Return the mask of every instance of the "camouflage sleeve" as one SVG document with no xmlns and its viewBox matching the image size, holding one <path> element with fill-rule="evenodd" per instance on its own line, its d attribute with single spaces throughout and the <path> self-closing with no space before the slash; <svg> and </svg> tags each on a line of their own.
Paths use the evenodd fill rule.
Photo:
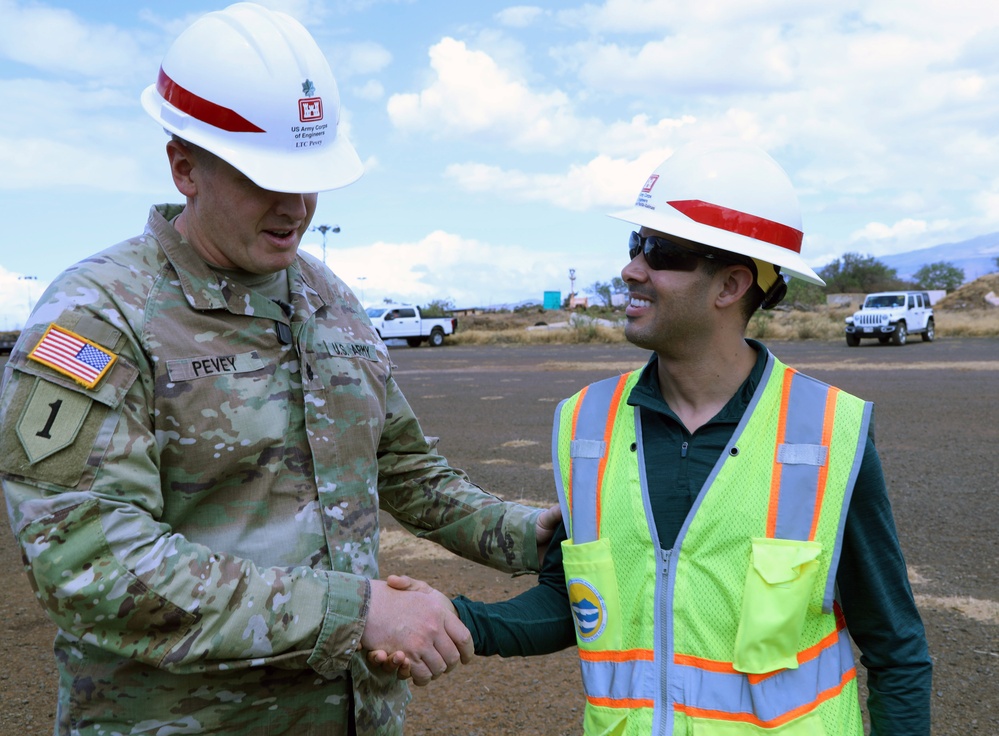
<svg viewBox="0 0 999 736">
<path fill-rule="evenodd" d="M 435 453 L 425 436 L 411 408 L 394 380 L 390 377 L 388 387 L 388 412 L 379 452 L 379 483 L 380 505 L 408 530 L 420 537 L 428 539 L 465 558 L 507 572 L 539 569 L 537 553 L 535 527 L 540 510 L 501 500 L 473 484 L 463 471 L 450 467 L 445 458 Z"/>
<path fill-rule="evenodd" d="M 67 634 L 118 656 L 181 673 L 229 670 L 264 665 L 314 669 L 326 677 L 343 671 L 360 642 L 370 583 L 360 576 L 301 567 L 267 568 L 191 541 L 161 522 L 164 506 L 150 406 L 152 385 L 142 351 L 124 336 L 114 366 L 98 388 L 90 389 L 26 360 L 27 350 L 39 340 L 40 328 L 26 331 L 6 368 L 0 403 L 0 477 L 28 576 L 47 615 Z"/>
</svg>

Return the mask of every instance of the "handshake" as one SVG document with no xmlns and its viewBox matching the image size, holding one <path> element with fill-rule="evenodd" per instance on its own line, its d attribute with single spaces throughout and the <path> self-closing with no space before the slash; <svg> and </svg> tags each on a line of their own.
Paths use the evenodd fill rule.
<svg viewBox="0 0 999 736">
<path fill-rule="evenodd" d="M 422 686 L 455 668 L 460 663 L 467 664 L 475 654 L 471 634 L 458 617 L 450 600 L 442 593 L 425 582 L 405 576 L 390 575 L 386 581 L 371 580 L 371 596 L 369 612 L 361 643 L 370 664 L 386 673 L 396 673 L 399 679 L 412 679 L 415 685 Z"/>
<path fill-rule="evenodd" d="M 455 668 L 459 663 L 468 664 L 474 655 L 474 646 L 470 632 L 458 617 L 451 600 L 425 582 L 408 577 L 391 575 L 385 580 L 370 580 L 371 592 L 367 618 L 361 640 L 361 647 L 367 651 L 368 663 L 386 673 L 396 673 L 400 679 L 412 679 L 415 685 L 422 686 Z M 554 505 L 540 512 L 536 520 L 535 533 L 539 563 L 544 560 L 547 548 L 562 520 L 560 506 Z"/>
</svg>

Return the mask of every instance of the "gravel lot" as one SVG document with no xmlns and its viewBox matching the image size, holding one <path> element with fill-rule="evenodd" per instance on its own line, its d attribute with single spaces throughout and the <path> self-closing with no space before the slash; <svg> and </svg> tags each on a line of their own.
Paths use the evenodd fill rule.
<svg viewBox="0 0 999 736">
<path fill-rule="evenodd" d="M 931 344 L 916 342 L 900 348 L 870 343 L 849 350 L 842 341 L 773 343 L 770 348 L 787 363 L 876 403 L 877 438 L 913 586 L 925 620 L 935 661 L 934 735 L 999 734 L 999 487 L 995 449 L 999 444 L 999 338 L 941 338 Z M 440 349 L 392 347 L 398 378 L 428 434 L 441 436 L 440 451 L 485 488 L 505 498 L 546 505 L 555 501 L 550 456 L 551 417 L 556 403 L 591 381 L 643 364 L 646 355 L 630 345 L 568 346 L 446 346 Z M 583 705 L 575 655 L 571 649 L 543 659 L 481 659 L 414 693 L 407 733 L 446 735 L 578 734 Z M 51 649 L 52 627 L 39 608 L 24 575 L 12 535 L 1 532 L 0 553 L 0 736 L 51 735 L 56 683 Z M 402 572 L 426 579 L 444 591 L 487 600 L 502 600 L 533 584 L 532 576 L 512 578 L 465 562 L 402 533 L 389 517 L 384 517 L 383 573 Z"/>
</svg>

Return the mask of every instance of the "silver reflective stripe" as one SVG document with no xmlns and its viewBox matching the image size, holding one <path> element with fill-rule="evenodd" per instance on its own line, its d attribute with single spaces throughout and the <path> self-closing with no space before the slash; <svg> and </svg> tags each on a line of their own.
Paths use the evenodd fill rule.
<svg viewBox="0 0 999 736">
<path fill-rule="evenodd" d="M 777 462 L 787 465 L 805 465 L 824 466 L 828 455 L 828 448 L 822 445 L 804 444 L 791 445 L 786 443 L 779 446 L 777 452 Z"/>
<path fill-rule="evenodd" d="M 580 458 L 593 459 L 599 460 L 604 457 L 606 450 L 606 442 L 594 440 L 575 439 L 570 442 L 570 457 L 574 459 Z"/>
<path fill-rule="evenodd" d="M 814 460 L 821 454 L 824 460 L 829 448 L 822 446 L 822 435 L 826 404 L 831 389 L 827 385 L 796 372 L 791 379 L 785 423 L 784 444 L 777 449 L 776 461 L 781 464 L 778 510 L 775 531 L 776 538 L 809 540 L 815 514 L 820 473 L 823 463 L 803 462 L 804 458 Z"/>
<path fill-rule="evenodd" d="M 572 456 L 571 466 L 572 522 L 572 540 L 575 545 L 594 541 L 598 538 L 597 519 L 597 496 L 600 464 L 606 452 L 604 437 L 607 425 L 615 420 L 610 414 L 611 405 L 620 377 L 613 377 L 590 385 L 579 401 L 574 435 L 571 446 L 573 452 L 578 449 L 582 454 Z"/>
<path fill-rule="evenodd" d="M 687 707 L 719 712 L 752 714 L 766 725 L 798 709 L 806 709 L 811 705 L 817 705 L 823 694 L 838 692 L 848 674 L 855 666 L 847 632 L 844 628 L 838 634 L 836 642 L 822 651 L 817 657 L 804 662 L 796 669 L 785 669 L 768 676 L 747 677 L 741 673 L 703 669 L 693 664 L 678 664 L 686 676 L 699 680 L 699 686 L 689 691 L 684 703 Z"/>
<path fill-rule="evenodd" d="M 635 659 L 624 661 L 596 661 L 581 659 L 582 680 L 587 697 L 618 700 L 631 699 L 654 700 L 657 692 L 655 663 L 647 659 Z M 621 707 L 633 707 L 629 704 Z"/>
</svg>

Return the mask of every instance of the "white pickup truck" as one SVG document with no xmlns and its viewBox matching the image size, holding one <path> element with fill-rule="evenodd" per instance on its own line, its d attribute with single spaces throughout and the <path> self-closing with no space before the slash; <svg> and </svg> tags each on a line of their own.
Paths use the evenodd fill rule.
<svg viewBox="0 0 999 736">
<path fill-rule="evenodd" d="M 929 294 L 921 291 L 878 292 L 867 295 L 861 309 L 846 319 L 845 334 L 847 345 L 853 347 L 858 346 L 862 338 L 877 338 L 883 345 L 891 341 L 894 345 L 905 345 L 910 333 L 920 333 L 924 342 L 934 341 L 935 335 L 935 325 Z"/>
<path fill-rule="evenodd" d="M 405 339 L 410 347 L 417 347 L 425 341 L 435 348 L 443 345 L 445 336 L 453 334 L 457 327 L 457 317 L 426 318 L 422 316 L 419 308 L 411 305 L 386 304 L 381 306 L 367 308 L 366 312 L 377 332 L 383 340 L 394 339 Z"/>
</svg>

